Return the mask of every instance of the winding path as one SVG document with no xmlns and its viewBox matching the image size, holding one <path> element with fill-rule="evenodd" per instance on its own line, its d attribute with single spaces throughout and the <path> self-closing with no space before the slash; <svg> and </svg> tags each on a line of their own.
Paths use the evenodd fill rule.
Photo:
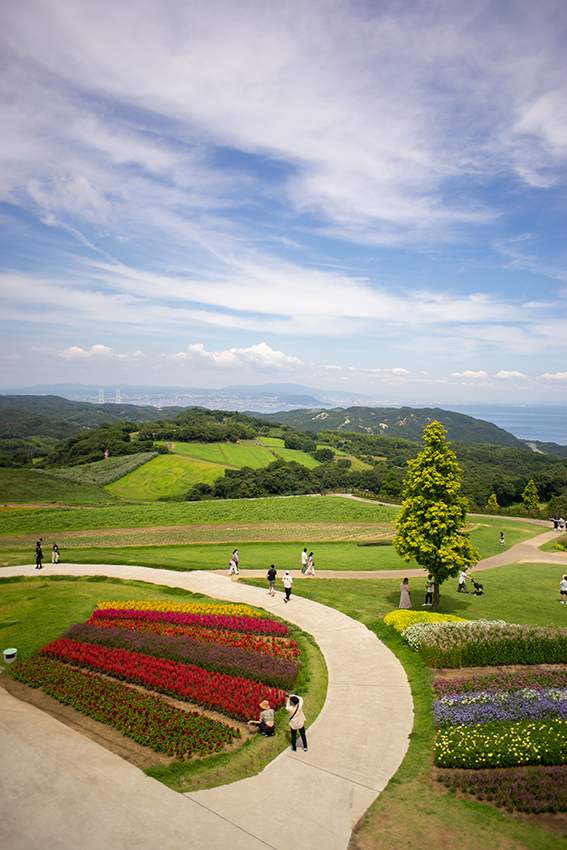
<svg viewBox="0 0 567 850">
<path fill-rule="evenodd" d="M 0 774 L 0 839 L 3 850 L 100 850 L 100 846 L 137 850 L 217 850 L 222 846 L 235 850 L 346 850 L 353 827 L 396 772 L 406 752 L 413 721 L 411 693 L 404 671 L 394 655 L 364 625 L 333 609 L 297 596 L 286 606 L 280 593 L 272 599 L 264 589 L 245 586 L 210 572 L 183 573 L 138 567 L 64 564 L 65 573 L 75 575 L 105 575 L 184 588 L 218 598 L 254 604 L 295 623 L 314 636 L 325 657 L 329 675 L 328 693 L 322 712 L 308 728 L 309 752 L 285 750 L 257 776 L 224 787 L 180 795 L 145 775 L 135 767 L 32 706 L 18 701 L 0 687 L 0 750 L 3 758 Z M 38 575 L 32 566 L 3 568 L 1 575 Z"/>
</svg>

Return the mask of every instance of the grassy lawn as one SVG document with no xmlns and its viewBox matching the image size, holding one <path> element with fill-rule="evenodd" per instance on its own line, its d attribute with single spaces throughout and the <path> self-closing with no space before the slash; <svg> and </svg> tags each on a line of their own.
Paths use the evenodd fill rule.
<svg viewBox="0 0 567 850">
<path fill-rule="evenodd" d="M 184 493 L 197 483 L 206 483 L 211 484 L 224 471 L 224 467 L 206 461 L 196 460 L 174 455 L 160 455 L 117 481 L 106 486 L 106 490 L 121 498 L 127 499 L 154 500 L 162 496 L 170 496 Z"/>
<path fill-rule="evenodd" d="M 90 484 L 81 484 L 42 472 L 25 469 L 0 468 L 0 503 L 50 503 L 74 505 L 101 504 L 108 504 L 116 501 L 114 495 L 106 492 L 98 487 Z"/>
<path fill-rule="evenodd" d="M 254 469 L 264 467 L 274 460 L 274 456 L 266 447 L 250 443 L 190 443 L 172 442 L 169 449 L 177 454 L 206 461 L 220 465 L 241 468 L 246 466 Z"/>
<path fill-rule="evenodd" d="M 188 591 L 138 582 L 92 577 L 34 577 L 30 578 L 0 579 L 0 629 L 5 646 L 18 647 L 18 661 L 24 661 L 75 623 L 82 622 L 89 618 L 98 601 L 139 600 L 165 600 L 190 601 L 209 598 Z M 182 762 L 175 761 L 168 767 L 150 768 L 145 772 L 178 791 L 195 790 L 235 781 L 257 773 L 289 745 L 288 715 L 284 707 L 276 718 L 277 733 L 272 739 L 254 736 L 233 752 Z M 304 667 L 298 677 L 297 688 L 304 696 L 307 715 L 314 720 L 323 707 L 327 686 L 327 671 L 323 656 L 312 637 L 291 624 L 292 635 L 300 645 Z"/>
<path fill-rule="evenodd" d="M 399 508 L 341 498 L 299 496 L 288 497 L 199 502 L 132 504 L 119 503 L 102 509 L 74 510 L 70 508 L 23 509 L 15 510 L 0 509 L 0 535 L 17 534 L 37 535 L 41 531 L 47 534 L 86 529 L 134 528 L 166 526 L 244 524 L 267 523 L 372 523 L 389 522 L 395 517 Z"/>
</svg>

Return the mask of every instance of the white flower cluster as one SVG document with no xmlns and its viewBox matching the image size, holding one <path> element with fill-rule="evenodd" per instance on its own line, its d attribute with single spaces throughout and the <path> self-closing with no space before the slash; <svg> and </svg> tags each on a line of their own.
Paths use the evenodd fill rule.
<svg viewBox="0 0 567 850">
<path fill-rule="evenodd" d="M 417 651 L 423 643 L 443 645 L 446 649 L 449 645 L 469 640 L 473 635 L 480 633 L 484 634 L 493 626 L 502 627 L 507 625 L 505 621 L 499 620 L 485 620 L 481 619 L 474 621 L 451 622 L 447 621 L 432 623 L 417 623 L 408 627 L 402 631 L 402 636 L 413 650 Z"/>
</svg>

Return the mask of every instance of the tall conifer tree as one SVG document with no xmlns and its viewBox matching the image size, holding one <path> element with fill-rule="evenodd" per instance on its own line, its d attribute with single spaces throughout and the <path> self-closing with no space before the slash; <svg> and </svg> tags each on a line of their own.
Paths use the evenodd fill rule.
<svg viewBox="0 0 567 850">
<path fill-rule="evenodd" d="M 449 447 L 445 439 L 445 430 L 439 422 L 435 421 L 423 431 L 426 447 L 416 459 L 408 461 L 409 470 L 404 482 L 402 509 L 395 522 L 397 533 L 394 543 L 399 555 L 406 561 L 414 560 L 425 568 L 434 578 L 433 608 L 439 606 L 439 586 L 450 577 L 455 576 L 464 568 L 471 568 L 479 560 L 479 553 L 471 544 L 468 533 L 464 531 L 468 501 L 459 494 L 462 473 L 454 453 Z"/>
</svg>

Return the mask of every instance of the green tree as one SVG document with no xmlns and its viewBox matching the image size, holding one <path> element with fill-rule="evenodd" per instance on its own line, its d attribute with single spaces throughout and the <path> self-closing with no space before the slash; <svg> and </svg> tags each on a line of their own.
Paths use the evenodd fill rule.
<svg viewBox="0 0 567 850">
<path fill-rule="evenodd" d="M 444 428 L 439 422 L 435 421 L 423 431 L 426 446 L 415 459 L 407 461 L 409 469 L 404 482 L 402 509 L 395 521 L 397 532 L 394 542 L 398 554 L 406 561 L 415 560 L 433 576 L 434 582 L 433 607 L 439 607 L 439 586 L 450 577 L 455 576 L 464 568 L 470 568 L 478 561 L 479 553 L 471 544 L 468 533 L 463 530 L 466 522 L 467 499 L 459 494 L 462 472 L 458 465 L 455 455 L 446 442 Z"/>
<path fill-rule="evenodd" d="M 496 494 L 493 492 L 490 496 L 487 503 L 486 508 L 490 511 L 499 512 L 500 508 L 497 499 Z"/>
<path fill-rule="evenodd" d="M 538 491 L 533 479 L 530 479 L 523 492 L 522 497 L 523 507 L 528 511 L 539 511 L 539 498 Z"/>
</svg>

